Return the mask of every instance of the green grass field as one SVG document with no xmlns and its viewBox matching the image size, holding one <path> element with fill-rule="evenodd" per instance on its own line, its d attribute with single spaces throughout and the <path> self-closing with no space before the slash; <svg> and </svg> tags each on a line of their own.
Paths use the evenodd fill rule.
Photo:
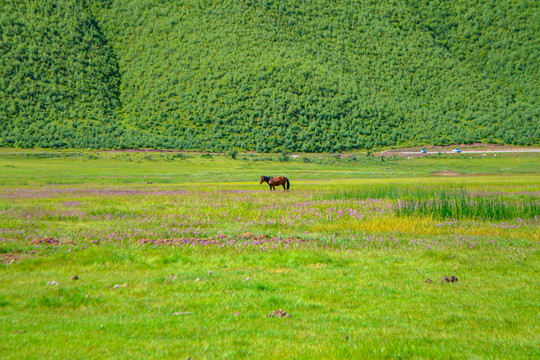
<svg viewBox="0 0 540 360">
<path fill-rule="evenodd" d="M 310 155 L 279 162 L 279 155 L 239 154 L 237 161 L 222 155 L 77 151 L 49 151 L 2 149 L 0 155 L 0 358 L 189 358 L 196 359 L 281 358 L 531 359 L 540 357 L 539 242 L 540 156 L 533 154 L 479 157 L 462 155 L 408 159 L 355 156 Z M 267 184 L 259 185 L 260 175 L 286 176 L 291 180 L 290 192 L 269 192 Z M 268 317 L 273 311 L 282 309 L 291 317 Z M 457 282 L 440 282 L 444 276 L 456 276 Z"/>
</svg>

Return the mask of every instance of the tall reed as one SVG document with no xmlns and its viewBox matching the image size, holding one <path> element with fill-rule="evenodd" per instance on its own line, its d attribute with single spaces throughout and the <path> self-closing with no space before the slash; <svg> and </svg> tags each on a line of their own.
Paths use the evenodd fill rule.
<svg viewBox="0 0 540 360">
<path fill-rule="evenodd" d="M 534 193 L 523 194 L 478 192 L 468 189 L 462 186 L 440 187 L 434 186 L 404 186 L 376 185 L 362 187 L 342 189 L 328 194 L 325 198 L 334 200 L 343 199 L 387 199 L 392 201 L 394 213 L 399 216 L 429 216 L 440 219 L 467 218 L 475 218 L 487 220 L 500 220 L 522 218 L 522 219 L 533 218 L 540 215 L 540 197 Z"/>
</svg>

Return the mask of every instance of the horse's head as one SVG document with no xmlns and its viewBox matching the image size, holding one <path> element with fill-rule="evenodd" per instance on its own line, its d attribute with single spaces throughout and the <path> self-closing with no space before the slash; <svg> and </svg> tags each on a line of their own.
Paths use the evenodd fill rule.
<svg viewBox="0 0 540 360">
<path fill-rule="evenodd" d="M 260 180 L 260 184 L 261 184 L 266 181 L 266 177 L 265 176 L 261 176 Z"/>
</svg>

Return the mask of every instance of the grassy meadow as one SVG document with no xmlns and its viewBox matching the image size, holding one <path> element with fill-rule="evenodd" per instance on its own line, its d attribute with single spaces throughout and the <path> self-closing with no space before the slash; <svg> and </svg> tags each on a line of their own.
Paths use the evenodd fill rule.
<svg viewBox="0 0 540 360">
<path fill-rule="evenodd" d="M 302 155 L 296 159 L 280 155 L 245 153 L 233 159 L 226 155 L 198 153 L 150 153 L 0 149 L 0 357 L 4 359 L 36 358 L 187 358 L 196 359 L 281 358 L 512 359 L 540 358 L 539 244 L 540 240 L 540 155 L 534 154 L 486 156 L 464 154 L 413 158 L 385 158 L 362 155 Z M 266 184 L 259 185 L 260 175 L 289 177 L 291 190 L 270 192 Z M 269 317 L 275 310 L 284 310 L 290 317 Z M 444 276 L 456 276 L 458 282 L 441 282 Z"/>
</svg>

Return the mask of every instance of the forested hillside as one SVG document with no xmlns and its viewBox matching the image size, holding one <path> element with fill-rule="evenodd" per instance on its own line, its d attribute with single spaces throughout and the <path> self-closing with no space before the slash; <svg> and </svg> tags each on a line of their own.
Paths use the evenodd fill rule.
<svg viewBox="0 0 540 360">
<path fill-rule="evenodd" d="M 104 136 L 117 126 L 116 114 L 119 107 L 119 93 L 120 79 L 117 60 L 111 46 L 97 23 L 80 3 L 73 1 L 40 0 L 36 1 L 0 0 L 0 146 L 84 147 L 115 146 L 111 136 L 108 142 Z"/>
<path fill-rule="evenodd" d="M 140 147 L 212 150 L 303 151 L 316 152 L 392 146 L 484 142 L 539 146 L 540 92 L 540 6 L 538 1 L 408 1 L 251 0 L 237 1 L 200 0 L 170 1 L 148 0 L 60 0 L 56 1 L 0 0 L 0 146 L 109 147 Z"/>
</svg>

